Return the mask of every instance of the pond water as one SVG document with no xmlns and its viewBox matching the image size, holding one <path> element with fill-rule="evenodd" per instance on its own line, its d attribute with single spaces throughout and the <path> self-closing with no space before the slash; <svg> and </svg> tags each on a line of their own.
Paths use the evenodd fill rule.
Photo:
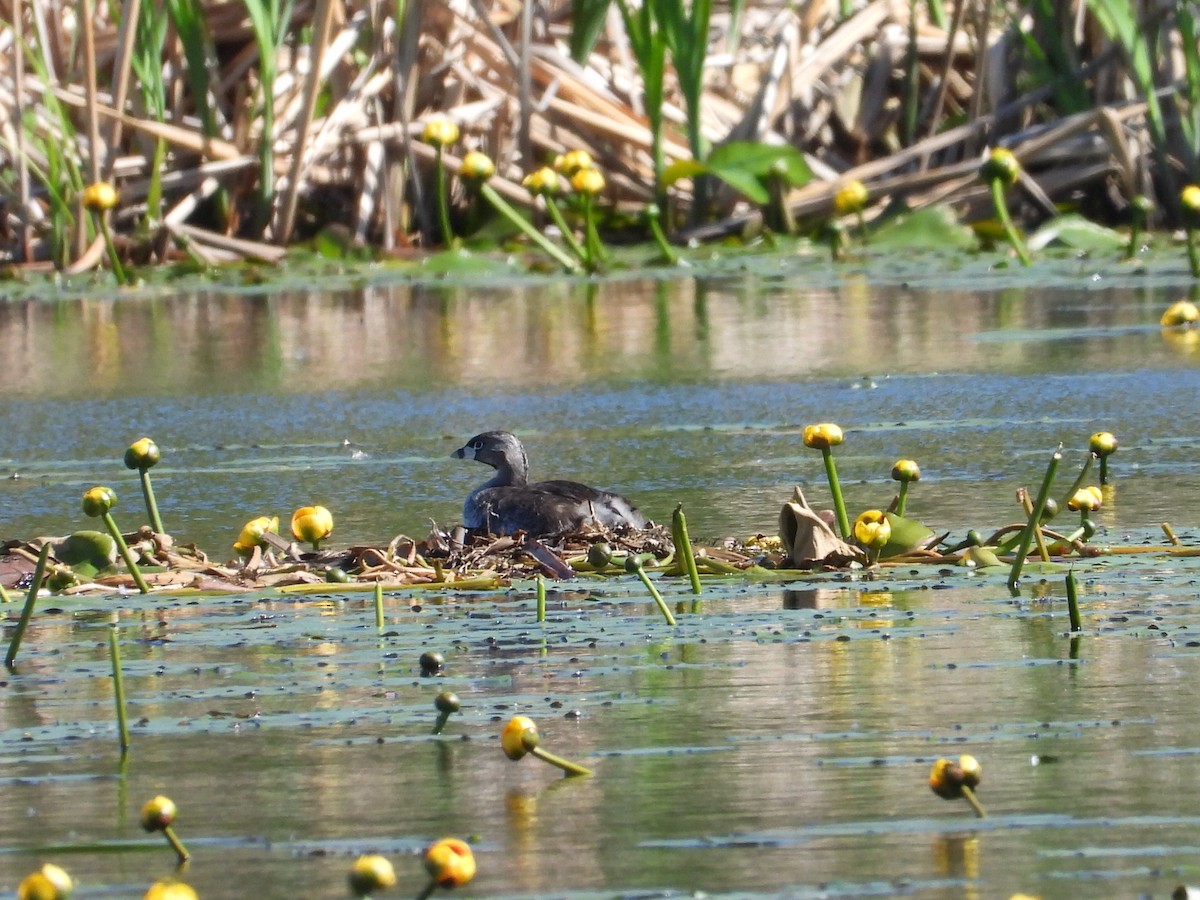
<svg viewBox="0 0 1200 900">
<path fill-rule="evenodd" d="M 163 841 L 140 833 L 136 809 L 162 791 L 180 804 L 179 832 L 195 856 L 186 876 L 203 897 L 341 897 L 352 856 L 378 850 L 396 860 L 403 896 L 423 885 L 417 851 L 446 833 L 472 839 L 481 868 L 463 896 L 656 896 L 668 894 L 816 897 L 1168 896 L 1178 882 L 1198 883 L 1199 818 L 1186 787 L 1200 775 L 1200 735 L 1191 688 L 1200 676 L 1200 563 L 1187 556 L 1106 557 L 1079 565 L 1085 635 L 1068 638 L 1062 572 L 1031 571 L 1021 597 L 1009 596 L 1003 574 L 905 566 L 870 579 L 834 573 L 781 584 L 714 580 L 697 603 L 681 584 L 661 580 L 680 625 L 669 630 L 635 581 L 576 581 L 551 590 L 549 622 L 536 624 L 530 585 L 488 594 L 389 593 L 383 634 L 363 593 L 53 600 L 43 604 L 0 691 L 0 777 L 9 814 L 0 819 L 0 892 L 45 859 L 70 869 L 85 896 L 138 896 L 174 862 Z M 622 490 L 660 521 L 682 500 L 695 537 L 770 532 L 794 484 L 827 503 L 820 457 L 799 441 L 804 424 L 835 420 L 848 432 L 838 460 L 852 511 L 889 502 L 891 462 L 911 455 L 924 473 L 909 500 L 912 515 L 952 533 L 1015 521 L 1014 489 L 1036 483 L 1060 440 L 1072 477 L 1093 430 L 1117 433 L 1113 491 L 1099 517 L 1105 543 L 1160 542 L 1163 520 L 1196 543 L 1198 336 L 1159 331 L 1159 313 L 1182 293 L 1179 269 L 1154 272 L 1067 258 L 1031 274 L 991 269 L 987 260 L 898 259 L 886 271 L 767 256 L 713 277 L 435 286 L 359 278 L 333 290 L 121 298 L 82 297 L 0 304 L 0 351 L 5 367 L 0 495 L 0 538 L 62 533 L 84 526 L 78 499 L 87 486 L 107 482 L 122 496 L 116 519 L 130 529 L 142 519 L 134 477 L 120 463 L 126 445 L 149 433 L 164 451 L 155 481 L 167 530 L 223 559 L 244 520 L 320 502 L 335 513 L 334 543 L 375 543 L 457 522 L 463 497 L 485 472 L 447 455 L 477 430 L 506 427 L 524 436 L 536 475 L 574 477 Z M 535 760 L 505 760 L 496 736 L 515 711 L 535 717 L 548 748 L 594 767 L 594 778 L 566 780 Z M 962 753 L 982 759 L 988 820 L 933 796 L 925 782 L 933 759 Z M 120 622 L 134 749 L 122 767 L 116 748 L 106 630 Z M 432 739 L 433 695 L 448 687 L 464 701 L 441 737 Z M 447 655 L 444 677 L 421 678 L 416 657 L 429 648 Z"/>
</svg>

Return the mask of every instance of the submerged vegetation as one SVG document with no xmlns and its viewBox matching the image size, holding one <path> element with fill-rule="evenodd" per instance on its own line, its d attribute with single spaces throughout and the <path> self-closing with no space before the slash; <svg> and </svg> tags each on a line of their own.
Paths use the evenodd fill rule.
<svg viewBox="0 0 1200 900">
<path fill-rule="evenodd" d="M 485 247 L 513 238 L 532 243 L 563 271 L 596 271 L 607 261 L 601 239 L 656 239 L 664 260 L 675 259 L 674 243 L 768 230 L 823 236 L 830 216 L 852 214 L 862 227 L 901 211 L 947 205 L 967 223 L 986 219 L 993 196 L 1010 239 L 1021 246 L 1008 214 L 1028 225 L 1068 210 L 1133 229 L 1194 226 L 1185 186 L 1200 179 L 1200 64 L 1195 7 L 1185 3 L 1147 7 L 1129 0 L 1081 0 L 1076 4 L 929 2 L 758 3 L 669 0 L 587 0 L 516 7 L 479 0 L 388 5 L 251 1 L 245 3 L 79 4 L 52 8 L 34 0 L 11 5 L 0 31 L 9 59 L 0 77 L 0 257 L 12 273 L 48 267 L 70 274 L 109 264 L 119 284 L 131 282 L 138 267 L 169 260 L 195 269 L 233 258 L 278 262 L 289 246 L 321 235 L 318 247 L 335 255 L 365 245 L 392 256 L 472 240 Z M 980 159 L 999 146 L 1018 164 L 1004 182 L 978 177 Z M 544 168 L 574 152 L 588 156 L 587 176 L 565 172 L 569 193 Z"/>
</svg>

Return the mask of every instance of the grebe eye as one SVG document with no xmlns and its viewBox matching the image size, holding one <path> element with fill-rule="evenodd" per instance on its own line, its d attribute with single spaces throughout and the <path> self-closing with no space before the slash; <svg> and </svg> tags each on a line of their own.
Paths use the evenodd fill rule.
<svg viewBox="0 0 1200 900">
<path fill-rule="evenodd" d="M 472 443 L 471 446 L 472 449 L 477 451 L 483 449 L 485 443 L 481 440 L 477 440 Z"/>
</svg>

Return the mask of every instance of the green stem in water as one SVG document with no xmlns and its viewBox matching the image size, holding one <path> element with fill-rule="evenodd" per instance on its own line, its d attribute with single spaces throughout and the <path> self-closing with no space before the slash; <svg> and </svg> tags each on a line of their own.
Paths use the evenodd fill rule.
<svg viewBox="0 0 1200 900">
<path fill-rule="evenodd" d="M 537 623 L 544 623 L 546 614 L 546 590 L 545 579 L 539 575 L 536 580 Z"/>
<path fill-rule="evenodd" d="M 1015 592 L 1028 552 L 1033 541 L 1034 533 L 1039 525 L 1040 515 L 1050 491 L 1062 454 L 1061 443 L 1054 453 L 1047 467 L 1040 490 L 1031 510 L 1026 527 L 1022 532 L 1007 584 L 1010 590 Z"/>
<path fill-rule="evenodd" d="M 1194 278 L 1200 278 L 1200 250 L 1197 245 L 1196 228 L 1189 224 L 1186 228 L 1188 257 L 1192 276 Z"/>
<path fill-rule="evenodd" d="M 564 241 L 575 256 L 582 262 L 586 262 L 586 252 L 575 236 L 573 230 L 567 222 L 559 206 L 552 197 L 546 196 L 544 202 L 551 219 L 562 235 Z"/>
<path fill-rule="evenodd" d="M 176 852 L 179 864 L 183 864 L 190 859 L 190 855 L 186 848 L 175 833 L 172 827 L 169 824 L 162 829 L 163 833 L 171 847 Z"/>
<path fill-rule="evenodd" d="M 441 733 L 448 721 L 452 713 L 448 711 L 440 712 L 439 713 L 432 730 L 431 734 L 437 735 Z"/>
<path fill-rule="evenodd" d="M 682 555 L 683 563 L 691 584 L 692 592 L 697 595 L 701 595 L 702 589 L 694 551 L 691 544 L 685 516 L 683 512 L 682 503 L 678 503 L 672 515 L 672 527 L 673 539 L 677 555 Z"/>
<path fill-rule="evenodd" d="M 1070 625 L 1070 631 L 1073 633 L 1082 631 L 1081 619 L 1078 605 L 1076 581 L 1074 576 L 1073 569 L 1067 573 L 1065 582 L 1066 586 L 1066 593 Z"/>
<path fill-rule="evenodd" d="M 159 513 L 148 468 L 141 468 L 139 473 L 143 495 L 151 527 L 155 533 L 162 534 L 166 533 Z"/>
<path fill-rule="evenodd" d="M 141 572 L 132 554 L 110 512 L 104 512 L 102 517 L 105 524 L 114 540 L 123 559 L 141 593 L 149 593 L 150 589 Z"/>
<path fill-rule="evenodd" d="M 442 147 L 439 143 L 436 150 L 435 161 L 435 171 L 439 224 L 443 245 L 449 247 L 453 245 L 454 237 L 451 227 L 449 208 L 449 191 Z"/>
<path fill-rule="evenodd" d="M 585 229 L 585 240 L 584 244 L 586 256 L 584 263 L 586 268 L 590 273 L 599 270 L 603 257 L 603 252 L 595 222 L 595 210 L 594 197 L 590 194 L 584 194 L 582 198 Z"/>
<path fill-rule="evenodd" d="M 669 266 L 678 266 L 681 258 L 667 240 L 661 224 L 661 212 L 657 204 L 650 204 L 645 211 L 651 233 L 663 259 Z"/>
<path fill-rule="evenodd" d="M 987 818 L 986 812 L 970 787 L 963 785 L 961 789 L 964 797 L 971 806 L 978 818 Z"/>
<path fill-rule="evenodd" d="M 123 286 L 133 284 L 131 279 L 120 260 L 109 226 L 107 216 L 103 213 L 95 213 L 98 226 L 104 239 L 114 276 L 118 284 Z"/>
<path fill-rule="evenodd" d="M 121 753 L 123 757 L 128 753 L 130 742 L 126 712 L 126 706 L 121 657 L 117 625 L 112 625 L 109 632 L 109 647 L 113 675 L 114 697 L 119 733 L 119 738 Z"/>
<path fill-rule="evenodd" d="M 591 769 L 564 759 L 538 746 L 529 749 L 531 754 L 544 761 L 561 769 L 568 777 L 583 776 L 589 776 L 593 774 Z"/>
<path fill-rule="evenodd" d="M 41 549 L 24 606 L 5 659 L 5 664 L 8 669 L 12 669 L 22 640 L 32 615 L 38 592 L 45 575 L 51 548 L 48 541 Z"/>
<path fill-rule="evenodd" d="M 2 584 L 0 584 L 0 603 L 4 603 L 6 604 L 12 602 L 12 598 Z"/>
<path fill-rule="evenodd" d="M 849 540 L 851 532 L 850 525 L 831 447 L 822 447 L 821 450 L 824 462 L 827 478 L 831 492 L 840 533 L 843 540 Z"/>
<path fill-rule="evenodd" d="M 376 581 L 374 589 L 374 600 L 375 622 L 378 631 L 382 631 L 385 625 L 382 582 Z"/>
<path fill-rule="evenodd" d="M 906 515 L 906 503 L 910 482 L 909 480 L 902 480 L 901 482 L 895 510 L 895 515 L 902 518 Z"/>
<path fill-rule="evenodd" d="M 562 248 L 552 242 L 523 217 L 489 185 L 485 183 L 478 187 L 480 193 L 494 209 L 520 230 L 564 268 L 569 273 L 578 272 L 578 265 Z"/>
<path fill-rule="evenodd" d="M 1005 195 L 1005 187 L 1000 178 L 991 178 L 990 183 L 990 188 L 997 215 L 1001 222 L 1008 240 L 1023 265 L 1029 267 L 1032 263 L 1031 256 L 1013 222 L 1008 210 Z"/>
<path fill-rule="evenodd" d="M 668 625 L 673 626 L 677 624 L 673 614 L 659 592 L 650 579 L 640 559 L 632 555 L 627 560 L 626 567 L 627 571 L 632 570 L 639 578 L 654 600 Z"/>
<path fill-rule="evenodd" d="M 431 879 L 428 883 L 417 896 L 416 900 L 427 900 L 436 890 L 438 886 L 437 882 Z"/>
</svg>

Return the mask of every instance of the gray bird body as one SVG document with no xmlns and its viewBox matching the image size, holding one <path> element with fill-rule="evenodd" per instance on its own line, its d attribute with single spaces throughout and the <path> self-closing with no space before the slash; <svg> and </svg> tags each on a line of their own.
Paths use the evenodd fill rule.
<svg viewBox="0 0 1200 900">
<path fill-rule="evenodd" d="M 496 469 L 495 475 L 470 493 L 463 507 L 464 525 L 468 528 L 503 535 L 510 535 L 522 530 L 533 536 L 553 535 L 575 531 L 596 523 L 608 528 L 629 527 L 639 529 L 646 527 L 647 520 L 629 501 L 620 495 L 566 480 L 528 482 L 528 460 L 522 444 L 513 434 L 503 431 L 491 431 L 478 434 L 450 455 L 456 458 L 475 460 Z"/>
</svg>

